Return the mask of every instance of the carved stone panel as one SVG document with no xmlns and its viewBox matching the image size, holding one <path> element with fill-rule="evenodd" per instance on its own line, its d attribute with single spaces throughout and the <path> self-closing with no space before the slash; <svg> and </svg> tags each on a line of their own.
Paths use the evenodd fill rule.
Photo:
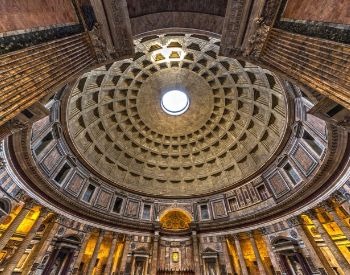
<svg viewBox="0 0 350 275">
<path fill-rule="evenodd" d="M 67 190 L 68 191 L 76 196 L 79 194 L 83 186 L 84 179 L 80 174 L 76 173 L 71 177 L 71 178 L 68 183 L 66 188 Z"/>
<path fill-rule="evenodd" d="M 270 176 L 267 180 L 273 192 L 275 197 L 277 198 L 283 195 L 290 190 L 285 180 L 282 176 L 279 171 L 276 171 L 276 172 Z"/>
<path fill-rule="evenodd" d="M 127 206 L 125 210 L 125 216 L 129 217 L 133 217 L 134 218 L 138 216 L 139 211 L 140 203 L 139 201 L 129 200 L 127 204 Z"/>
<path fill-rule="evenodd" d="M 62 158 L 62 154 L 59 151 L 57 147 L 58 146 L 55 146 L 44 159 L 42 162 L 42 164 L 47 171 L 51 172 L 55 166 L 59 163 Z"/>
<path fill-rule="evenodd" d="M 298 166 L 305 174 L 307 176 L 312 172 L 317 165 L 317 163 L 315 159 L 309 154 L 308 153 L 304 147 L 299 144 L 298 144 L 294 150 L 293 151 L 292 156 Z"/>
<path fill-rule="evenodd" d="M 220 201 L 216 201 L 212 202 L 212 206 L 214 214 L 214 218 L 219 218 L 227 216 L 227 213 L 225 205 L 223 200 L 218 200 Z"/>
<path fill-rule="evenodd" d="M 103 208 L 107 208 L 109 206 L 112 196 L 110 192 L 101 189 L 100 193 L 99 194 L 96 202 L 96 206 Z"/>
</svg>

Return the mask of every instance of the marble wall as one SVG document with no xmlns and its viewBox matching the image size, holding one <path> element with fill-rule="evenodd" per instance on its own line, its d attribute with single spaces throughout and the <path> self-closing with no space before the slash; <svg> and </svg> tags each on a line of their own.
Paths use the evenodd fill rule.
<svg viewBox="0 0 350 275">
<path fill-rule="evenodd" d="M 1 19 L 0 26 L 0 33 L 1 33 L 19 30 L 23 30 L 41 27 L 45 27 L 54 25 L 70 23 L 78 23 L 78 19 L 71 0 L 57 0 L 53 1 L 47 0 L 14 0 L 10 1 L 4 0 L 0 0 Z"/>
<path fill-rule="evenodd" d="M 350 17 L 349 12 L 350 6 L 350 2 L 346 0 L 320 0 L 316 1 L 302 0 L 288 0 L 282 18 L 288 19 L 313 21 L 333 23 L 342 24 L 350 24 Z"/>
</svg>

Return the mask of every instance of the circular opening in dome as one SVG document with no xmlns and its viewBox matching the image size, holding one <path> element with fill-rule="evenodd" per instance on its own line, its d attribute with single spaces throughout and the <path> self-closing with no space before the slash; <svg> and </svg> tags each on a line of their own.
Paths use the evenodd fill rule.
<svg viewBox="0 0 350 275">
<path fill-rule="evenodd" d="M 186 93 L 182 91 L 178 90 L 170 90 L 163 95 L 161 101 L 161 106 L 164 111 L 168 114 L 173 115 L 175 116 L 180 115 L 187 111 L 187 110 L 189 106 L 189 99 Z"/>
</svg>

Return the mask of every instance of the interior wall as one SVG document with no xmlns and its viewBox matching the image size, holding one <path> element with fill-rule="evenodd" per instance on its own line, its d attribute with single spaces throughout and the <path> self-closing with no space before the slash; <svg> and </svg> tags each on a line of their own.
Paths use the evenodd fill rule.
<svg viewBox="0 0 350 275">
<path fill-rule="evenodd" d="M 67 23 L 77 23 L 78 19 L 71 0 L 54 0 L 56 1 L 48 0 L 0 0 L 0 9 L 1 13 L 0 28 L 0 33 L 35 28 Z"/>
<path fill-rule="evenodd" d="M 350 24 L 350 1 L 346 0 L 319 0 L 315 1 L 305 0 L 288 0 L 284 11 L 281 18 L 296 20 L 300 20 L 313 21 L 333 23 L 342 24 Z"/>
</svg>

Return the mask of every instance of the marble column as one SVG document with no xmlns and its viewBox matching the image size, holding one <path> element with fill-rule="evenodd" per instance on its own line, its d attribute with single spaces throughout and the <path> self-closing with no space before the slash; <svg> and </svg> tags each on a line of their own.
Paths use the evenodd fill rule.
<svg viewBox="0 0 350 275">
<path fill-rule="evenodd" d="M 200 275 L 201 273 L 200 269 L 199 256 L 199 251 L 198 242 L 197 233 L 196 231 L 192 231 L 192 241 L 193 249 L 194 267 L 195 275 Z"/>
<path fill-rule="evenodd" d="M 131 260 L 132 260 L 131 266 L 131 270 L 130 274 L 134 274 L 133 275 L 135 274 L 135 270 L 136 266 L 135 268 L 136 263 L 135 256 L 133 255 Z"/>
<path fill-rule="evenodd" d="M 32 200 L 28 200 L 30 201 L 27 201 L 23 208 L 20 211 L 6 230 L 3 234 L 0 239 L 0 251 L 3 250 L 10 239 L 15 232 L 18 227 L 29 212 L 33 207 L 34 205 L 34 201 Z"/>
<path fill-rule="evenodd" d="M 275 272 L 275 273 L 280 272 L 281 272 L 281 269 L 279 265 L 278 260 L 274 252 L 267 234 L 266 228 L 260 228 L 260 232 L 262 233 L 262 237 L 264 241 L 269 257 L 272 265 Z"/>
<path fill-rule="evenodd" d="M 119 273 L 122 274 L 124 274 L 127 262 L 128 256 L 130 245 L 132 238 L 132 236 L 126 236 L 125 241 L 123 252 L 122 258 L 121 261 Z"/>
<path fill-rule="evenodd" d="M 256 259 L 259 271 L 259 274 L 263 275 L 267 275 L 266 274 L 262 260 L 256 243 L 254 236 L 252 232 L 250 232 L 248 233 L 251 245 L 252 245 L 255 257 L 255 259 Z"/>
<path fill-rule="evenodd" d="M 30 270 L 34 271 L 46 253 L 51 242 L 57 231 L 59 225 L 57 221 L 58 216 L 54 214 L 51 218 L 52 219 L 51 223 L 46 229 L 39 243 L 35 246 L 25 262 L 24 267 L 22 273 L 24 274 L 28 274 Z"/>
<path fill-rule="evenodd" d="M 248 271 L 243 254 L 240 244 L 239 237 L 238 235 L 233 235 L 235 243 L 235 245 L 237 253 L 239 260 L 241 270 L 241 274 L 243 275 L 247 275 L 249 274 Z"/>
<path fill-rule="evenodd" d="M 74 266 L 72 274 L 78 274 L 79 268 L 84 254 L 86 249 L 86 247 L 91 236 L 91 234 L 92 228 L 88 226 L 87 228 L 86 226 L 85 233 L 86 231 L 83 241 L 82 239 L 82 244 L 79 251 L 77 256 L 75 260 Z"/>
<path fill-rule="evenodd" d="M 155 231 L 153 243 L 152 257 L 151 268 L 151 274 L 155 274 L 157 273 L 158 259 L 159 240 L 160 236 L 159 235 L 159 231 Z"/>
<path fill-rule="evenodd" d="M 43 208 L 45 209 L 41 209 L 39 216 L 36 220 L 32 226 L 30 230 L 18 247 L 15 253 L 4 266 L 4 270 L 2 274 L 5 275 L 11 275 L 19 261 L 23 255 L 28 246 L 35 236 L 38 230 L 46 216 L 48 212 L 47 209 Z"/>
<path fill-rule="evenodd" d="M 230 257 L 229 256 L 227 245 L 227 239 L 224 235 L 222 238 L 221 246 L 222 244 L 222 250 L 224 261 L 225 266 L 226 268 L 226 272 L 229 274 L 233 274 L 233 271 Z"/>
<path fill-rule="evenodd" d="M 102 230 L 101 230 L 98 237 L 96 244 L 94 248 L 94 250 L 90 260 L 86 274 L 88 275 L 92 274 L 95 266 L 99 250 L 100 250 L 100 247 L 103 240 L 104 235 L 104 231 Z"/>
<path fill-rule="evenodd" d="M 112 238 L 113 238 L 112 241 L 108 256 L 104 272 L 106 274 L 111 274 L 111 269 L 113 265 L 113 263 L 116 247 L 117 243 L 117 239 L 118 235 L 115 233 L 113 233 Z"/>
<path fill-rule="evenodd" d="M 149 266 L 148 265 L 149 261 L 149 257 L 147 256 L 144 266 L 144 274 L 147 275 L 148 274 L 148 270 Z"/>
<path fill-rule="evenodd" d="M 310 217 L 317 230 L 321 236 L 325 243 L 332 253 L 341 268 L 345 274 L 350 274 L 350 266 L 346 259 L 339 249 L 338 247 L 333 241 L 330 236 L 326 231 L 321 223 L 318 219 L 316 213 L 313 211 L 306 212 Z"/>
</svg>

